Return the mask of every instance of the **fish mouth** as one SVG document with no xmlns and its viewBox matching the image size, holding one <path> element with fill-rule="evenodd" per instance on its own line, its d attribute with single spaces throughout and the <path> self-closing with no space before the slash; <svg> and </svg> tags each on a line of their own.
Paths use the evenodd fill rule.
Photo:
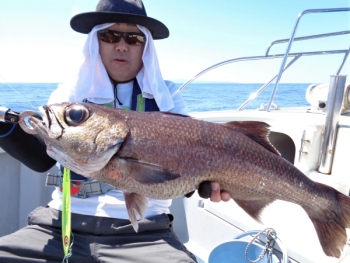
<svg viewBox="0 0 350 263">
<path fill-rule="evenodd" d="M 46 105 L 42 105 L 44 106 L 39 107 L 39 111 L 42 113 L 43 117 L 43 121 L 44 123 L 47 127 L 48 129 L 50 126 L 50 117 L 49 119 L 50 115 L 49 112 L 51 112 L 50 108 Z"/>
<path fill-rule="evenodd" d="M 33 116 L 29 119 L 29 122 L 32 126 L 38 133 L 38 134 L 42 136 L 47 137 L 54 139 L 57 139 L 62 136 L 63 132 L 64 129 L 60 123 L 52 110 L 46 105 L 39 107 L 39 111 L 43 114 L 42 115 L 43 120 L 40 119 Z"/>
<path fill-rule="evenodd" d="M 42 134 L 47 134 L 47 128 L 45 118 L 45 114 L 43 117 L 44 119 L 40 119 L 39 117 L 35 116 L 31 116 L 28 120 L 28 121 L 31 126 L 37 133 Z"/>
</svg>

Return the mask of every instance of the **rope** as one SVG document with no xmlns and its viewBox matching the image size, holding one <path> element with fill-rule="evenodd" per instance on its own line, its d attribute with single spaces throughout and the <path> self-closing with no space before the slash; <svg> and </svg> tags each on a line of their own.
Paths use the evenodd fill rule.
<svg viewBox="0 0 350 263">
<path fill-rule="evenodd" d="M 275 239 L 277 238 L 275 230 L 271 228 L 267 228 L 267 229 L 261 231 L 255 236 L 253 238 L 249 243 L 246 248 L 245 251 L 245 256 L 247 260 L 251 263 L 256 263 L 262 259 L 263 259 L 266 253 L 268 254 L 266 263 L 267 262 L 270 262 L 271 257 L 273 252 L 273 250 L 275 243 Z M 266 232 L 266 242 L 265 247 L 262 252 L 257 259 L 253 260 L 249 259 L 248 254 L 249 247 L 253 244 L 255 240 L 259 239 L 260 234 L 264 233 L 262 232 Z"/>
</svg>

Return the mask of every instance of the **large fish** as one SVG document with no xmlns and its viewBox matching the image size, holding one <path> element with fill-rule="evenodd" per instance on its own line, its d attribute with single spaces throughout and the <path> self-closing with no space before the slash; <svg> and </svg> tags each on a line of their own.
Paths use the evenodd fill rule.
<svg viewBox="0 0 350 263">
<path fill-rule="evenodd" d="M 184 116 L 158 112 L 142 113 L 105 107 L 91 104 L 77 103 L 64 103 L 41 107 L 45 121 L 30 117 L 29 122 L 46 143 L 48 154 L 66 167 L 85 176 L 104 181 L 115 186 L 123 191 L 131 223 L 137 231 L 137 218 L 144 216 L 148 198 L 165 199 L 182 196 L 196 189 L 202 181 L 218 181 L 221 188 L 229 192 L 236 203 L 256 220 L 260 221 L 259 215 L 266 206 L 277 199 L 293 202 L 301 206 L 307 213 L 314 225 L 325 254 L 329 256 L 339 257 L 347 239 L 346 228 L 350 228 L 350 198 L 328 186 L 312 181 L 290 163 L 282 158 L 277 151 L 269 142 L 267 138 L 269 130 L 267 124 L 262 122 L 232 122 L 224 124 L 218 124 L 197 120 Z"/>
</svg>

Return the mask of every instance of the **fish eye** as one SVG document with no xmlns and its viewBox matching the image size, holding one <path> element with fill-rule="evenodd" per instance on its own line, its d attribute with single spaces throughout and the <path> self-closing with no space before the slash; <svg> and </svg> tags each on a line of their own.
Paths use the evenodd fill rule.
<svg viewBox="0 0 350 263">
<path fill-rule="evenodd" d="M 83 105 L 75 104 L 66 108 L 65 113 L 65 119 L 67 124 L 71 126 L 76 126 L 84 122 L 89 118 L 90 114 L 90 113 L 87 107 Z"/>
</svg>

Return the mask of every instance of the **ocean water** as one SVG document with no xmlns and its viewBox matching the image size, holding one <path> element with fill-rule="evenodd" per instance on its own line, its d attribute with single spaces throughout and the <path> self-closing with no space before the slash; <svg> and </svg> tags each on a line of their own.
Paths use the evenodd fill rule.
<svg viewBox="0 0 350 263">
<path fill-rule="evenodd" d="M 232 110 L 236 109 L 245 101 L 249 98 L 250 94 L 257 91 L 263 84 L 220 83 L 202 83 L 192 83 L 183 90 L 182 94 L 190 112 L 220 110 Z M 46 104 L 48 98 L 52 91 L 57 87 L 58 83 L 0 83 L 0 105 L 11 109 L 18 112 L 26 110 L 32 110 L 36 111 L 39 106 Z M 276 93 L 274 101 L 279 108 L 284 107 L 288 107 L 307 106 L 308 104 L 305 98 L 305 91 L 310 84 L 306 83 L 302 84 L 280 84 Z M 268 103 L 274 86 L 270 85 L 254 100 L 244 108 L 251 109 L 259 108 L 262 103 Z M 177 83 L 179 88 L 183 83 Z"/>
</svg>

